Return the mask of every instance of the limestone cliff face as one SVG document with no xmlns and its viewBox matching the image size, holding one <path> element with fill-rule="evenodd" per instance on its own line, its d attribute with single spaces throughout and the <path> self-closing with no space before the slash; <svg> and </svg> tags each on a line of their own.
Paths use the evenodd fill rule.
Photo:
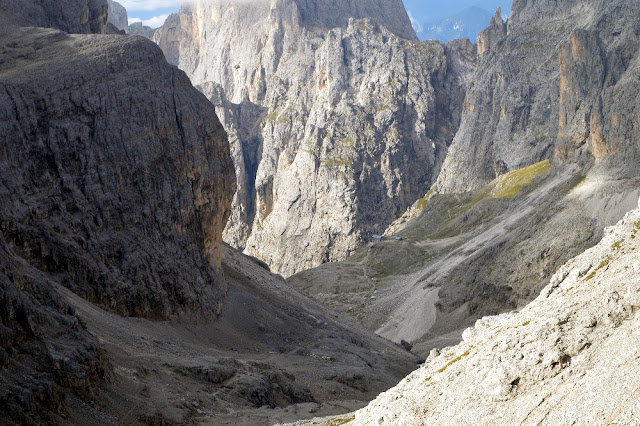
<svg viewBox="0 0 640 426">
<path fill-rule="evenodd" d="M 249 4 L 241 2 L 215 3 L 200 2 L 183 8 L 159 31 L 157 40 L 168 59 L 179 65 L 217 107 L 217 112 L 230 137 L 239 183 L 232 216 L 225 232 L 225 240 L 266 261 L 276 271 L 287 275 L 319 263 L 344 258 L 368 235 L 380 232 L 428 189 L 437 175 L 457 123 L 457 113 L 450 99 L 462 98 L 460 84 L 451 70 L 442 45 L 436 42 L 420 43 L 399 36 L 415 38 L 400 2 L 342 2 L 332 15 L 317 12 L 333 6 L 331 2 L 274 1 Z M 378 19 L 345 19 L 349 17 L 373 16 Z"/>
<path fill-rule="evenodd" d="M 582 165 L 598 164 L 605 173 L 612 173 L 613 167 L 620 176 L 635 176 L 638 156 L 638 128 L 633 125 L 638 113 L 638 52 L 640 45 L 638 24 L 635 18 L 640 11 L 638 2 L 616 1 L 560 2 L 536 0 L 515 2 L 504 33 L 498 15 L 478 38 L 478 49 L 482 54 L 473 82 L 468 88 L 461 125 L 435 187 L 441 192 L 461 192 L 478 187 L 500 174 L 547 158 L 561 162 L 576 162 Z"/>
<path fill-rule="evenodd" d="M 165 63 L 161 50 L 145 39 L 114 36 L 70 36 L 57 31 L 19 29 L 3 38 L 12 48 L 2 52 L 0 110 L 4 149 L 0 153 L 3 177 L 0 187 L 0 228 L 14 250 L 36 268 L 57 276 L 61 283 L 83 297 L 119 314 L 163 318 L 196 311 L 215 316 L 224 294 L 224 286 L 219 278 L 221 239 L 236 181 L 226 139 L 210 103 L 191 86 L 185 74 Z"/>
<path fill-rule="evenodd" d="M 600 243 L 567 263 L 558 270 L 540 296 L 521 311 L 481 319 L 463 333 L 463 342 L 456 346 L 433 351 L 422 368 L 411 374 L 396 387 L 382 394 L 366 408 L 351 415 L 340 416 L 355 425 L 386 424 L 412 425 L 443 424 L 448 425 L 471 424 L 495 425 L 502 424 L 546 425 L 565 424 L 634 424 L 640 413 L 640 396 L 637 391 L 639 369 L 636 361 L 640 345 L 638 336 L 640 300 L 640 264 L 637 253 L 640 248 L 640 209 L 635 209 L 615 226 L 607 229 Z M 316 420 L 312 424 L 334 424 L 335 420 Z"/>
<path fill-rule="evenodd" d="M 108 22 L 112 24 L 120 30 L 128 31 L 128 18 L 126 9 L 119 3 L 111 0 L 108 0 Z"/>
<path fill-rule="evenodd" d="M 0 19 L 4 19 L 11 25 L 56 28 L 69 33 L 105 33 L 107 29 L 108 9 L 107 0 L 61 0 L 56 2 L 28 0 L 4 0 L 0 6 Z"/>
</svg>

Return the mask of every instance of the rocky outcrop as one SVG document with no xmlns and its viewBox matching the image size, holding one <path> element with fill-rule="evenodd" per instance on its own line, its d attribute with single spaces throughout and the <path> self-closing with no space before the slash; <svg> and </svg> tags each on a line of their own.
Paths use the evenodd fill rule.
<svg viewBox="0 0 640 426">
<path fill-rule="evenodd" d="M 637 115 L 638 93 L 636 89 L 639 40 L 637 23 L 634 18 L 639 12 L 637 3 L 620 1 L 559 2 L 539 1 L 515 1 L 505 35 L 498 16 L 478 40 L 478 49 L 487 44 L 467 94 L 461 123 L 435 188 L 439 192 L 462 192 L 477 188 L 500 174 L 544 159 L 588 165 L 606 163 L 599 167 L 606 172 L 628 177 L 637 175 L 635 165 L 638 157 L 637 128 L 632 124 Z"/>
<path fill-rule="evenodd" d="M 50 28 L 56 28 L 69 33 L 91 33 L 102 34 L 107 31 L 108 8 L 106 0 L 61 0 L 57 2 L 29 0 L 4 0 L 0 8 L 0 19 L 6 20 L 8 25 L 45 27 Z"/>
<path fill-rule="evenodd" d="M 507 33 L 507 28 L 506 24 L 503 20 L 502 15 L 501 8 L 498 8 L 495 14 L 491 19 L 488 27 L 481 31 L 478 35 L 476 40 L 478 57 L 479 55 L 481 57 L 497 48 L 498 43 L 504 39 Z"/>
<path fill-rule="evenodd" d="M 117 29 L 122 30 L 128 32 L 128 18 L 126 9 L 119 3 L 112 0 L 108 0 L 108 22 L 114 25 Z"/>
<path fill-rule="evenodd" d="M 268 263 L 274 270 L 287 275 L 319 263 L 341 259 L 353 251 L 370 234 L 380 232 L 428 189 L 435 179 L 457 124 L 457 110 L 448 106 L 459 104 L 463 95 L 440 42 L 419 43 L 400 37 L 411 29 L 407 18 L 405 31 L 397 29 L 405 12 L 381 13 L 384 8 L 394 11 L 400 6 L 392 2 L 341 2 L 340 13 L 321 14 L 316 10 L 331 6 L 329 1 L 303 2 L 288 0 L 256 5 L 199 3 L 182 7 L 180 14 L 170 17 L 156 37 L 168 60 L 179 65 L 217 107 L 217 112 L 229 135 L 239 181 L 232 216 L 225 232 L 225 240 Z M 345 19 L 367 15 L 380 19 Z"/>
<path fill-rule="evenodd" d="M 156 30 L 148 26 L 143 25 L 141 22 L 135 22 L 127 27 L 127 34 L 132 35 L 139 35 L 151 40 L 153 40 Z"/>
<path fill-rule="evenodd" d="M 165 63 L 162 53 L 154 44 L 139 38 L 69 36 L 57 31 L 20 29 L 3 37 L 10 48 L 2 53 L 0 108 L 5 147 L 0 157 L 3 173 L 0 213 L 2 231 L 14 250 L 36 268 L 57 276 L 60 282 L 81 296 L 119 314 L 151 317 L 160 319 L 197 311 L 213 317 L 219 311 L 225 289 L 218 275 L 221 270 L 221 235 L 235 187 L 235 177 L 226 139 L 209 102 L 192 88 L 186 75 Z M 25 51 L 29 65 L 25 68 Z"/>
<path fill-rule="evenodd" d="M 640 213 L 640 208 L 630 213 L 617 225 L 606 230 L 604 238 L 598 245 L 573 259 L 559 269 L 538 298 L 521 311 L 481 319 L 463 334 L 463 343 L 440 351 L 433 351 L 423 367 L 410 375 L 393 389 L 382 394 L 365 409 L 339 418 L 350 420 L 349 424 L 364 425 L 385 423 L 415 425 L 438 424 L 603 424 L 607 423 L 633 424 L 640 414 L 637 355 L 640 345 L 638 337 L 640 298 L 640 265 L 637 254 L 639 249 Z M 336 424 L 336 418 L 329 420 L 315 420 L 312 424 Z"/>
<path fill-rule="evenodd" d="M 372 18 L 377 20 L 389 30 L 402 38 L 413 40 L 417 39 L 402 1 L 398 0 L 384 0 L 380 1 L 360 0 L 349 0 L 345 1 L 331 0 L 296 0 L 295 3 L 299 12 L 300 24 L 305 28 L 322 32 L 339 27 L 345 28 L 351 18 L 355 19 Z"/>
<path fill-rule="evenodd" d="M 99 386 L 108 367 L 95 339 L 86 329 L 85 325 L 75 314 L 74 310 L 55 292 L 53 282 L 14 253 L 0 231 L 0 327 L 0 405 L 4 424 L 61 423 L 63 408 L 70 400 L 90 402 L 96 398 Z"/>
</svg>

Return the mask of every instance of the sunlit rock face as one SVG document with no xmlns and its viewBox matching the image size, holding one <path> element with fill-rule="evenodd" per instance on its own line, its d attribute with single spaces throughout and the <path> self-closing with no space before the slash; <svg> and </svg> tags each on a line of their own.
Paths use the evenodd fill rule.
<svg viewBox="0 0 640 426">
<path fill-rule="evenodd" d="M 638 114 L 638 66 L 637 53 L 640 45 L 638 23 L 634 18 L 640 11 L 638 2 L 560 1 L 514 1 L 511 17 L 505 25 L 498 14 L 478 37 L 479 64 L 468 90 L 460 127 L 435 187 L 441 192 L 462 192 L 480 187 L 500 174 L 549 158 L 559 162 L 586 165 L 597 164 L 604 173 L 621 177 L 637 177 L 637 162 L 639 155 L 637 120 Z"/>
<path fill-rule="evenodd" d="M 400 1 L 309 2 L 276 0 L 260 2 L 203 2 L 183 6 L 179 14 L 171 16 L 155 37 L 169 61 L 178 65 L 216 106 L 219 117 L 229 135 L 238 178 L 238 188 L 224 240 L 266 261 L 275 271 L 287 275 L 321 263 L 344 258 L 372 234 L 380 233 L 429 189 L 437 175 L 458 122 L 462 88 L 440 42 L 415 42 L 415 35 Z"/>
</svg>

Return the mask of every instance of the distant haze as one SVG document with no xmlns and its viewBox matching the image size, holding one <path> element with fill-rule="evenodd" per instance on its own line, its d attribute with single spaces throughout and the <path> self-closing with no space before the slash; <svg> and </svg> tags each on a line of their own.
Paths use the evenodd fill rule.
<svg viewBox="0 0 640 426">
<path fill-rule="evenodd" d="M 508 15 L 511 8 L 512 0 L 449 0 L 445 2 L 437 0 L 403 0 L 419 39 L 438 39 L 446 42 L 451 39 L 467 37 L 474 41 L 478 31 L 487 26 L 489 19 L 498 7 L 502 8 L 503 15 Z M 129 16 L 129 23 L 140 22 L 147 26 L 156 27 L 161 25 L 169 14 L 177 11 L 183 0 L 118 0 L 127 9 Z"/>
<path fill-rule="evenodd" d="M 512 0 L 449 0 L 445 2 L 433 0 L 403 0 L 419 39 L 438 39 L 446 42 L 454 38 L 470 38 L 473 42 L 478 32 L 487 25 L 491 16 L 493 16 L 498 7 L 501 7 L 503 16 L 509 16 Z"/>
</svg>

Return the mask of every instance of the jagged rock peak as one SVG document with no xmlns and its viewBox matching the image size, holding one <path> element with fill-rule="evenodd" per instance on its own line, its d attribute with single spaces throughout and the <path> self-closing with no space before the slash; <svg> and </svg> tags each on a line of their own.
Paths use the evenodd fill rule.
<svg viewBox="0 0 640 426">
<path fill-rule="evenodd" d="M 477 37 L 477 54 L 481 57 L 488 52 L 493 50 L 499 42 L 503 40 L 507 33 L 507 24 L 503 21 L 501 8 L 497 8 L 495 15 L 491 19 L 488 27 L 479 33 Z"/>
<path fill-rule="evenodd" d="M 614 167 L 619 177 L 637 176 L 637 167 L 631 167 L 632 159 L 640 157 L 640 148 L 637 144 L 639 128 L 632 123 L 638 113 L 637 76 L 640 31 L 636 17 L 640 12 L 640 3 L 623 0 L 554 1 L 542 0 L 530 1 L 520 0 L 515 3 L 504 34 L 503 20 L 496 15 L 489 28 L 478 37 L 478 51 L 483 53 L 467 94 L 461 123 L 436 185 L 437 192 L 463 192 L 480 187 L 500 174 L 548 159 L 564 163 L 570 162 L 586 167 L 594 163 L 610 174 Z"/>
<path fill-rule="evenodd" d="M 354 19 L 348 15 L 365 15 L 394 16 L 383 12 L 383 5 L 396 7 L 391 2 L 346 2 L 339 7 L 347 26 L 320 31 L 320 26 L 309 26 L 318 10 L 331 6 L 330 2 L 303 3 L 296 0 L 275 0 L 250 7 L 247 2 L 199 3 L 183 6 L 156 35 L 168 61 L 177 64 L 215 105 L 231 141 L 239 183 L 232 216 L 225 232 L 225 241 L 269 263 L 274 271 L 287 275 L 318 264 L 344 258 L 370 234 L 380 233 L 433 183 L 460 115 L 449 107 L 448 97 L 462 97 L 441 42 L 412 42 L 389 31 L 383 19 Z"/>
<path fill-rule="evenodd" d="M 5 20 L 10 24 L 20 26 L 30 26 L 50 28 L 55 28 L 70 33 L 87 33 L 104 34 L 107 29 L 108 9 L 107 0 L 60 0 L 56 2 L 32 0 L 3 0 L 0 6 L 0 20 Z"/>
<path fill-rule="evenodd" d="M 285 14 L 293 12 L 297 14 L 300 25 L 310 30 L 319 30 L 323 32 L 329 29 L 340 27 L 346 28 L 350 18 L 358 19 L 369 18 L 377 20 L 388 29 L 397 35 L 412 40 L 418 40 L 402 1 L 403 0 L 223 0 L 219 1 L 205 0 L 196 0 L 189 3 L 203 3 L 215 6 L 219 11 L 231 8 L 242 10 L 244 15 L 251 15 L 256 19 L 277 13 Z"/>
<path fill-rule="evenodd" d="M 371 18 L 377 20 L 390 31 L 404 38 L 418 40 L 403 4 L 402 0 L 294 0 L 300 12 L 302 26 L 306 27 L 327 29 L 339 27 L 346 27 L 350 18 L 358 19 L 365 18 Z"/>
</svg>

